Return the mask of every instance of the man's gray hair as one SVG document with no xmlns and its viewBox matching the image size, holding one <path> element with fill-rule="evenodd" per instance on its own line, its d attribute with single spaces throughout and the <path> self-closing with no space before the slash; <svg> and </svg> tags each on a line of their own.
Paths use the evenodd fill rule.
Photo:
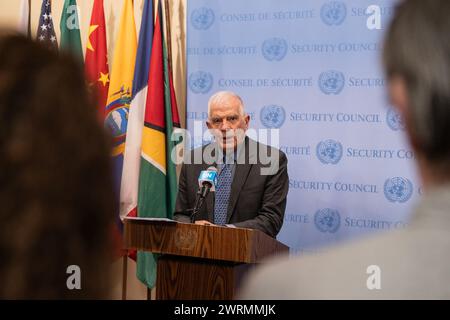
<svg viewBox="0 0 450 320">
<path fill-rule="evenodd" d="M 236 99 L 239 103 L 239 111 L 241 116 L 244 116 L 245 114 L 243 101 L 240 96 L 233 92 L 229 91 L 220 91 L 215 93 L 215 94 L 211 96 L 208 102 L 208 118 L 210 118 L 211 114 L 211 106 L 214 104 L 221 104 L 226 103 L 231 99 Z"/>
<path fill-rule="evenodd" d="M 450 40 L 450 0 L 434 0 L 430 1 L 418 0 L 402 1 L 398 7 L 385 40 L 383 57 L 387 78 L 398 76 L 405 81 L 409 104 L 409 118 L 405 119 L 416 148 L 423 154 L 430 163 L 450 167 Z"/>
</svg>

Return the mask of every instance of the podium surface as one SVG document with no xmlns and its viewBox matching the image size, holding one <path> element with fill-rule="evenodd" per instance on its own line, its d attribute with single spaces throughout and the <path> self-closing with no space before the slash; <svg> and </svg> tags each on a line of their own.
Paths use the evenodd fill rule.
<svg viewBox="0 0 450 320">
<path fill-rule="evenodd" d="M 258 230 L 217 226 L 209 226 L 178 222 L 170 220 L 164 220 L 140 218 L 124 219 L 124 248 L 129 249 L 134 249 L 161 254 L 157 266 L 156 299 L 233 299 L 241 281 L 242 277 L 247 270 L 269 256 L 288 253 L 288 247 Z"/>
</svg>

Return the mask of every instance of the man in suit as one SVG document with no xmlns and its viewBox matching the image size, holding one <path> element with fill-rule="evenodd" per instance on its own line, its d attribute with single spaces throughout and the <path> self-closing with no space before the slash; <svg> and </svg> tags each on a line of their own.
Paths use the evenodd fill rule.
<svg viewBox="0 0 450 320">
<path fill-rule="evenodd" d="M 450 0 L 408 0 L 400 2 L 385 40 L 384 53 L 384 62 L 392 102 L 403 117 L 410 143 L 414 150 L 424 191 L 421 201 L 407 228 L 335 248 L 326 253 L 278 261 L 259 270 L 250 279 L 241 294 L 241 298 L 258 299 L 450 299 L 450 82 Z"/>
<path fill-rule="evenodd" d="M 189 154 L 189 160 L 184 162 L 181 171 L 174 219 L 188 223 L 196 202 L 196 196 L 198 189 L 198 178 L 201 171 L 213 166 L 218 169 L 218 179 L 215 192 L 210 192 L 205 199 L 204 204 L 194 218 L 195 223 L 206 225 L 225 225 L 229 227 L 238 227 L 256 229 L 260 230 L 272 237 L 276 237 L 282 226 L 288 189 L 287 158 L 283 152 L 250 139 L 245 133 L 248 129 L 250 118 L 245 112 L 242 99 L 233 92 L 221 91 L 211 97 L 208 104 L 208 119 L 206 124 L 215 139 L 213 143 L 194 150 Z"/>
</svg>

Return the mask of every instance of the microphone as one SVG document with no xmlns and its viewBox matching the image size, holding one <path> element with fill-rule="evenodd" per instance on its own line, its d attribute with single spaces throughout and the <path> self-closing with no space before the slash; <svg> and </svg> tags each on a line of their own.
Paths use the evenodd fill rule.
<svg viewBox="0 0 450 320">
<path fill-rule="evenodd" d="M 201 171 L 198 180 L 199 188 L 205 189 L 203 196 L 204 198 L 209 192 L 210 191 L 215 191 L 215 187 L 217 183 L 218 172 L 217 168 L 216 168 L 212 166 L 205 170 Z"/>
<path fill-rule="evenodd" d="M 210 191 L 215 191 L 215 187 L 217 183 L 217 179 L 218 173 L 216 168 L 212 166 L 205 170 L 201 171 L 198 179 L 199 189 L 197 193 L 194 209 L 193 207 L 191 217 L 191 222 L 194 222 L 196 215 L 201 208 L 204 202 L 205 197 L 206 198 Z"/>
</svg>

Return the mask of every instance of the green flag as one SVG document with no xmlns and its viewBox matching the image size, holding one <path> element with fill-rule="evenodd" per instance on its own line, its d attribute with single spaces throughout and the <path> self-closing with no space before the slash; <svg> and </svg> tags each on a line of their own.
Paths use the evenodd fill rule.
<svg viewBox="0 0 450 320">
<path fill-rule="evenodd" d="M 61 36 L 61 50 L 70 51 L 79 61 L 83 61 L 83 54 L 81 42 L 79 21 L 78 16 L 77 5 L 76 0 L 65 0 L 61 18 L 60 26 Z"/>
<path fill-rule="evenodd" d="M 154 28 L 153 41 L 150 66 L 149 81 L 144 121 L 144 126 L 142 130 L 141 157 L 138 197 L 138 208 L 137 213 L 139 217 L 157 217 L 172 218 L 175 206 L 177 191 L 177 181 L 175 164 L 171 159 L 172 150 L 175 146 L 172 136 L 175 127 L 179 127 L 179 119 L 167 51 L 165 47 L 161 23 L 161 2 L 160 0 L 156 21 Z M 139 251 L 137 257 L 137 277 L 150 288 L 155 287 L 156 275 L 156 266 L 157 256 L 151 253 Z"/>
</svg>

